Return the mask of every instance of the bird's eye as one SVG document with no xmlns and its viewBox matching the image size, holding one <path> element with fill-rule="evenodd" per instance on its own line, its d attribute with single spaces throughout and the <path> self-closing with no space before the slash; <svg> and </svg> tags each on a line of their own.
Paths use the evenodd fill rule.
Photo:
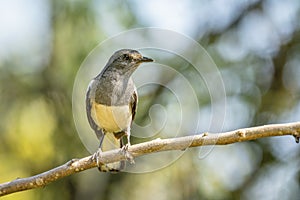
<svg viewBox="0 0 300 200">
<path fill-rule="evenodd" d="M 128 54 L 125 54 L 124 56 L 124 60 L 128 60 L 126 61 L 130 60 L 130 58 Z"/>
</svg>

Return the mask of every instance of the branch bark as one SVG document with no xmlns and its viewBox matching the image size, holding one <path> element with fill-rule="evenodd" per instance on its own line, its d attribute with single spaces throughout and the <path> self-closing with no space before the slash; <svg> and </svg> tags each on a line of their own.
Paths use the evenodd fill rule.
<svg viewBox="0 0 300 200">
<path fill-rule="evenodd" d="M 277 136 L 291 135 L 295 137 L 297 143 L 299 143 L 300 133 L 300 122 L 294 122 L 296 123 L 277 124 L 241 129 L 233 131 L 221 133 L 205 133 L 196 135 L 167 139 L 156 139 L 151 141 L 133 145 L 128 148 L 129 153 L 134 157 L 136 157 L 151 153 L 173 150 L 183 150 L 189 147 L 194 147 L 208 145 L 223 145 L 252 140 L 261 138 Z M 26 178 L 18 178 L 10 182 L 0 184 L 0 196 L 2 196 L 17 192 L 31 189 L 45 186 L 50 183 L 62 178 L 97 166 L 96 162 L 91 155 L 80 159 L 73 159 L 62 165 L 37 175 Z M 103 152 L 100 162 L 103 163 L 110 163 L 126 159 L 126 158 L 123 152 L 119 150 L 114 150 L 112 151 Z"/>
</svg>

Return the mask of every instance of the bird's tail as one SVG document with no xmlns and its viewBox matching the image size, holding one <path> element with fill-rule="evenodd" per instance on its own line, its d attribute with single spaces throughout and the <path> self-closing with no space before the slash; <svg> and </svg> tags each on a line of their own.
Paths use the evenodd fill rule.
<svg viewBox="0 0 300 200">
<path fill-rule="evenodd" d="M 101 147 L 102 152 L 111 150 L 116 149 L 122 148 L 123 145 L 122 138 L 118 138 L 112 133 L 106 133 L 104 136 L 104 138 Z M 125 167 L 125 161 L 117 161 L 119 162 L 110 163 L 102 165 L 98 167 L 99 171 L 106 172 L 110 171 L 111 172 L 118 172 L 124 169 Z"/>
</svg>

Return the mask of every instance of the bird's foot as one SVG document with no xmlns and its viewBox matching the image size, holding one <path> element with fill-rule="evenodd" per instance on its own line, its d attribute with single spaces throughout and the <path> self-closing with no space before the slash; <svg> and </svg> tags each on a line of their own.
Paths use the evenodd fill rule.
<svg viewBox="0 0 300 200">
<path fill-rule="evenodd" d="M 134 164 L 135 163 L 133 155 L 128 151 L 128 148 L 131 146 L 129 142 L 128 144 L 124 145 L 121 149 L 121 150 L 124 155 L 126 159 L 126 160 L 130 162 L 130 164 Z"/>
<path fill-rule="evenodd" d="M 95 161 L 96 161 L 98 168 L 99 168 L 104 164 L 100 162 L 102 155 L 101 156 L 102 152 L 102 150 L 100 148 L 92 155 L 91 159 Z"/>
</svg>

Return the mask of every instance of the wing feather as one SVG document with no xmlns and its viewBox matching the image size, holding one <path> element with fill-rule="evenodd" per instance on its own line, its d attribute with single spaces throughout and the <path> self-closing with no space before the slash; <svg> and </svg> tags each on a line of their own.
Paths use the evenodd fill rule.
<svg viewBox="0 0 300 200">
<path fill-rule="evenodd" d="M 130 104 L 132 115 L 132 121 L 134 120 L 137 110 L 138 97 L 137 94 L 136 88 L 135 88 L 133 93 L 131 97 Z"/>
<path fill-rule="evenodd" d="M 99 127 L 98 126 L 94 121 L 92 117 L 92 104 L 93 102 L 91 96 L 91 85 L 92 85 L 94 80 L 93 79 L 89 85 L 86 95 L 86 110 L 88 121 L 92 129 L 93 129 L 97 136 L 99 140 L 104 136 L 102 129 Z"/>
</svg>

